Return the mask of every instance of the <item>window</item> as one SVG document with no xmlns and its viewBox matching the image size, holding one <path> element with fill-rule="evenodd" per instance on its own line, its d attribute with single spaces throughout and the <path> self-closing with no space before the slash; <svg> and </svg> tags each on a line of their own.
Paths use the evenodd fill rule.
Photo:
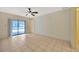
<svg viewBox="0 0 79 59">
<path fill-rule="evenodd" d="M 12 20 L 10 24 L 11 28 L 11 36 L 13 36 L 23 34 L 25 33 L 25 21 L 21 20 Z"/>
</svg>

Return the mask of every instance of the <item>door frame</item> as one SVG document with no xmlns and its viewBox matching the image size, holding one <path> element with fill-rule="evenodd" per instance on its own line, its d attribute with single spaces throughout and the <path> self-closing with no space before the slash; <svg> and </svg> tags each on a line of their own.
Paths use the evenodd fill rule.
<svg viewBox="0 0 79 59">
<path fill-rule="evenodd" d="M 72 48 L 78 49 L 79 51 L 79 16 L 78 18 L 79 14 L 78 15 L 79 11 L 79 10 L 76 9 L 79 9 L 78 7 L 75 8 L 74 6 L 75 11 L 75 15 L 74 18 L 75 16 L 74 23 L 74 32 L 73 30 L 74 34 L 74 37 L 71 41 Z"/>
<path fill-rule="evenodd" d="M 76 22 L 75 20 L 76 24 L 75 29 L 76 30 L 75 35 L 75 39 L 76 45 L 76 49 L 79 49 L 79 8 L 77 6 L 76 11 Z"/>
</svg>

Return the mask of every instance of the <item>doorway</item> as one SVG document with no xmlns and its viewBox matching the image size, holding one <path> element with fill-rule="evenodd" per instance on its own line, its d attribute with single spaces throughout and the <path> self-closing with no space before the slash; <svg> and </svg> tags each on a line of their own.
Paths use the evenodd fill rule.
<svg viewBox="0 0 79 59">
<path fill-rule="evenodd" d="M 26 33 L 26 21 L 22 20 L 11 20 L 10 23 L 10 36 L 14 36 L 24 34 Z"/>
</svg>

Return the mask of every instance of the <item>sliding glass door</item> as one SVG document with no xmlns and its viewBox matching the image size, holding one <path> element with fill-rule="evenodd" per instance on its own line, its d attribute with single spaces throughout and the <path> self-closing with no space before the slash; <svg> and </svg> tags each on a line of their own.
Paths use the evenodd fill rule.
<svg viewBox="0 0 79 59">
<path fill-rule="evenodd" d="M 25 32 L 25 22 L 23 21 L 18 21 L 18 34 L 24 34 Z"/>
<path fill-rule="evenodd" d="M 26 25 L 24 20 L 12 20 L 10 23 L 10 31 L 11 29 L 10 35 L 13 36 L 23 34 L 25 34 L 26 27 L 25 29 L 26 26 L 24 25 Z"/>
<path fill-rule="evenodd" d="M 10 31 L 11 36 L 16 35 L 17 35 L 18 29 L 18 22 L 16 20 L 12 20 L 10 24 L 10 29 L 11 33 Z"/>
</svg>

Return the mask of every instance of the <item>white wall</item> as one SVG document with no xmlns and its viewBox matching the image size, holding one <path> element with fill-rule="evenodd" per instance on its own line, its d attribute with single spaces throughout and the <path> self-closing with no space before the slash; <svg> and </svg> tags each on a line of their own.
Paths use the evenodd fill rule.
<svg viewBox="0 0 79 59">
<path fill-rule="evenodd" d="M 60 11 L 59 11 L 49 14 L 41 16 L 38 17 L 34 19 L 34 33 L 45 35 L 51 37 L 55 37 L 56 38 L 65 40 L 70 41 L 72 39 L 74 32 L 73 34 L 74 29 L 73 31 L 74 27 L 73 26 L 74 22 L 73 21 L 75 20 L 75 16 L 73 15 L 75 15 L 75 11 L 74 8 L 67 8 L 69 9 L 64 9 Z"/>
<path fill-rule="evenodd" d="M 27 22 L 28 18 L 23 17 L 16 15 L 14 15 L 6 13 L 0 12 L 0 39 L 8 38 L 10 29 L 9 28 L 9 21 L 14 19 L 25 20 L 26 20 L 27 24 L 26 23 L 26 28 L 27 34 L 29 32 L 28 25 L 28 20 Z"/>
</svg>

